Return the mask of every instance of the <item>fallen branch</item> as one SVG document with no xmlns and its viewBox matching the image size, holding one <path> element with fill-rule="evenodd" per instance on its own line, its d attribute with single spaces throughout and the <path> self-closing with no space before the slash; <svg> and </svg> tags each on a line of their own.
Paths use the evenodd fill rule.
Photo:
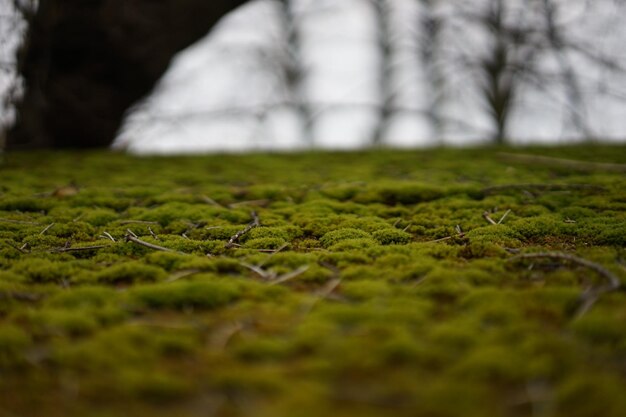
<svg viewBox="0 0 626 417">
<path fill-rule="evenodd" d="M 484 211 L 482 215 L 485 220 L 487 220 L 487 222 L 493 225 L 497 225 L 498 223 L 493 220 L 490 216 L 490 214 L 488 211 Z"/>
<path fill-rule="evenodd" d="M 487 187 L 480 191 L 484 195 L 496 194 L 503 191 L 514 190 L 529 191 L 527 190 L 542 191 L 556 191 L 579 190 L 604 191 L 604 187 L 598 185 L 588 184 L 544 184 L 537 183 L 533 184 L 509 184 Z"/>
<path fill-rule="evenodd" d="M 283 283 L 297 277 L 305 272 L 309 269 L 309 265 L 303 265 L 295 270 L 285 274 L 275 279 L 268 283 L 270 285 L 275 285 Z"/>
<path fill-rule="evenodd" d="M 85 251 L 96 250 L 106 248 L 113 246 L 114 245 L 96 245 L 92 246 L 72 247 L 66 247 L 53 249 L 49 252 L 56 253 L 78 252 Z"/>
<path fill-rule="evenodd" d="M 455 227 L 457 234 L 455 235 L 448 236 L 441 238 L 429 241 L 423 242 L 424 243 L 435 243 L 449 240 L 455 238 L 459 237 L 462 238 L 465 236 L 465 232 L 461 229 L 460 224 Z"/>
<path fill-rule="evenodd" d="M 38 222 L 30 221 L 16 220 L 12 219 L 0 218 L 0 222 L 16 224 L 33 225 L 39 225 L 40 223 Z"/>
<path fill-rule="evenodd" d="M 155 225 L 159 225 L 159 223 L 154 221 L 133 220 L 121 220 L 123 221 L 118 222 L 123 225 L 130 224 L 140 224 Z"/>
<path fill-rule="evenodd" d="M 556 166 L 563 167 L 583 171 L 601 171 L 622 172 L 626 172 L 626 164 L 608 163 L 603 163 L 574 160 L 527 154 L 503 153 L 499 153 L 498 155 L 501 159 L 513 162 L 518 162 L 523 163 Z"/>
<path fill-rule="evenodd" d="M 510 214 L 511 210 L 512 209 L 508 209 L 500 219 L 497 223 L 497 224 L 501 224 L 508 215 Z"/>
<path fill-rule="evenodd" d="M 43 235 L 51 228 L 56 224 L 54 222 L 50 224 L 43 229 L 39 234 L 39 235 Z"/>
<path fill-rule="evenodd" d="M 183 253 L 178 251 L 150 243 L 142 240 L 137 237 L 131 230 L 127 230 L 128 233 L 125 235 L 126 240 L 134 243 L 138 245 L 146 247 L 154 250 L 167 252 L 178 253 Z"/>
<path fill-rule="evenodd" d="M 253 219 L 246 227 L 231 237 L 229 241 L 225 244 L 225 248 L 231 248 L 236 245 L 236 242 L 244 235 L 254 228 L 260 226 L 260 220 L 256 212 L 252 210 L 251 215 Z"/>
<path fill-rule="evenodd" d="M 585 314 L 593 305 L 602 294 L 616 290 L 621 287 L 621 281 L 616 275 L 601 265 L 596 263 L 570 254 L 559 252 L 547 252 L 543 253 L 531 253 L 516 255 L 507 260 L 512 261 L 523 259 L 540 259 L 540 258 L 561 260 L 571 262 L 590 269 L 595 272 L 606 280 L 606 284 L 601 286 L 591 287 L 581 294 L 580 299 L 580 305 L 576 311 L 575 316 L 577 318 Z"/>
</svg>

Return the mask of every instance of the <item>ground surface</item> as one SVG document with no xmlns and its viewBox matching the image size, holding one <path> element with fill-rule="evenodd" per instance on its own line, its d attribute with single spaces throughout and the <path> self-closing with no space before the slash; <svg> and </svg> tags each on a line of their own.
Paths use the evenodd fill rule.
<svg viewBox="0 0 626 417">
<path fill-rule="evenodd" d="M 384 416 L 626 416 L 626 293 L 613 282 L 626 280 L 626 177 L 623 166 L 568 163 L 505 156 L 502 149 L 433 151 L 146 159 L 100 153 L 8 154 L 0 168 L 0 416 Z M 509 151 L 596 162 L 626 164 L 626 147 L 574 147 Z M 525 259 L 519 255 L 549 252 L 552 257 Z"/>
</svg>

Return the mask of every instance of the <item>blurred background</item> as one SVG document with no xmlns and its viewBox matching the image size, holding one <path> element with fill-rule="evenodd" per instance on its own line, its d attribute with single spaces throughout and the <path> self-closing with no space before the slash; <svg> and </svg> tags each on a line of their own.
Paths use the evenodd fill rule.
<svg viewBox="0 0 626 417">
<path fill-rule="evenodd" d="M 85 2 L 74 0 L 23 1 L 0 0 L 0 122 L 9 148 L 110 146 L 138 154 L 159 154 L 316 148 L 353 149 L 375 146 L 410 147 L 488 143 L 559 143 L 589 141 L 623 142 L 626 138 L 626 4 L 624 0 L 293 0 L 215 1 L 208 5 L 196 0 L 150 2 L 145 0 Z"/>
</svg>

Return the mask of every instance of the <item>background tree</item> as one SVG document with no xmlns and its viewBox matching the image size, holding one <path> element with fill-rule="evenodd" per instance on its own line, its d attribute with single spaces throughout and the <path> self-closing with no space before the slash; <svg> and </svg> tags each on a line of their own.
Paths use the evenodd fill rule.
<svg viewBox="0 0 626 417">
<path fill-rule="evenodd" d="M 17 61 L 17 66 L 26 87 L 23 97 L 17 103 L 17 121 L 8 134 L 8 147 L 89 147 L 106 146 L 113 140 L 127 109 L 148 92 L 165 71 L 173 55 L 202 36 L 225 14 L 246 1 L 240 0 L 103 0 L 95 1 L 73 0 L 40 0 L 36 8 L 29 2 L 14 0 L 28 23 L 28 31 Z"/>
</svg>

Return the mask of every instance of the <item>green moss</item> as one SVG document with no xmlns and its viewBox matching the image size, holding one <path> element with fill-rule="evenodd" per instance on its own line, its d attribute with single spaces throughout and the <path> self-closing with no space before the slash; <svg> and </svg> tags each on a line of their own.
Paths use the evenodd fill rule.
<svg viewBox="0 0 626 417">
<path fill-rule="evenodd" d="M 144 282 L 155 282 L 164 279 L 166 275 L 164 271 L 157 267 L 144 264 L 140 262 L 126 262 L 106 268 L 96 273 L 94 278 L 97 282 L 113 284 Z"/>
<path fill-rule="evenodd" d="M 372 235 L 379 243 L 383 245 L 398 244 L 404 244 L 408 243 L 412 240 L 412 236 L 410 234 L 400 230 L 388 228 L 376 231 Z"/>
<path fill-rule="evenodd" d="M 500 158 L 501 147 L 479 149 L 232 155 L 178 158 L 140 158 L 102 152 L 39 154 L 12 153 L 0 168 L 0 375 L 0 414 L 66 416 L 171 415 L 193 417 L 209 413 L 232 416 L 383 416 L 392 412 L 399 416 L 480 417 L 490 415 L 625 416 L 623 358 L 626 353 L 626 292 L 603 293 L 585 314 L 577 316 L 582 293 L 606 281 L 585 267 L 555 259 L 511 261 L 516 253 L 560 251 L 598 263 L 626 282 L 621 265 L 625 256 L 626 190 L 623 174 L 539 165 L 523 166 Z M 573 147 L 513 149 L 508 151 L 603 162 L 626 163 L 626 146 Z M 69 184 L 80 178 L 79 193 L 61 198 L 50 193 L 61 184 Z M 603 191 L 573 187 L 557 191 L 533 184 L 599 184 Z M 125 240 L 128 228 L 147 242 L 175 251 L 163 251 Z M 252 221 L 251 209 L 259 216 L 261 226 L 239 233 Z M 510 210 L 500 225 L 489 224 L 482 214 L 488 210 L 496 221 Z M 239 232 L 235 246 L 224 245 Z M 528 184 L 494 189 L 490 186 Z"/>
<path fill-rule="evenodd" d="M 244 246 L 245 248 L 256 249 L 277 249 L 283 246 L 287 242 L 281 238 L 276 238 L 268 237 L 266 238 L 259 238 L 247 240 Z"/>
<path fill-rule="evenodd" d="M 0 324 L 0 369 L 4 369 L 11 368 L 22 365 L 26 362 L 25 353 L 26 349 L 32 344 L 31 335 L 21 328 L 14 325 Z"/>
<path fill-rule="evenodd" d="M 363 300 L 368 300 L 374 298 L 383 298 L 388 297 L 391 293 L 391 289 L 388 283 L 383 280 L 359 280 L 357 281 L 347 282 L 341 285 L 342 294 L 351 299 L 362 301 Z"/>
<path fill-rule="evenodd" d="M 343 241 L 350 239 L 355 239 L 370 238 L 371 236 L 370 234 L 364 231 L 356 229 L 348 228 L 343 228 L 345 229 L 340 229 L 326 233 L 320 240 L 320 243 L 325 247 L 329 247 Z"/>
<path fill-rule="evenodd" d="M 225 305 L 236 299 L 240 296 L 241 290 L 237 284 L 224 281 L 217 281 L 215 282 L 179 282 L 164 286 L 158 286 L 160 285 L 139 287 L 133 290 L 131 294 L 132 299 L 136 300 L 141 305 L 155 309 L 189 309 L 193 308 L 206 309 L 211 309 Z"/>
</svg>

